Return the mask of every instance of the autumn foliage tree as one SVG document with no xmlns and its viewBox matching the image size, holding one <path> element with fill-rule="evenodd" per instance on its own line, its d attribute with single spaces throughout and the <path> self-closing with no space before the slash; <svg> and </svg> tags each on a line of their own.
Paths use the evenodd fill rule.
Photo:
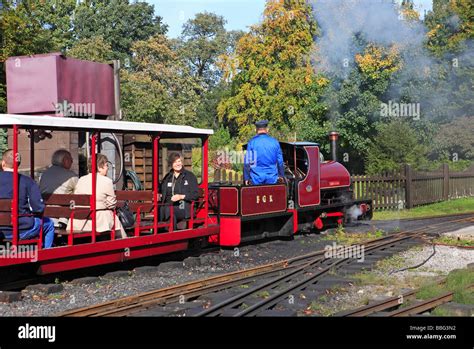
<svg viewBox="0 0 474 349">
<path fill-rule="evenodd" d="M 177 53 L 173 50 L 170 40 L 159 34 L 145 40 L 135 42 L 131 48 L 133 54 L 132 69 L 122 71 L 122 82 L 123 96 L 122 100 L 125 118 L 136 121 L 193 125 L 196 121 L 196 111 L 198 99 L 196 93 L 200 87 L 191 76 L 189 69 L 179 58 Z"/>
<path fill-rule="evenodd" d="M 474 38 L 474 3 L 470 0 L 433 0 L 433 11 L 429 12 L 425 19 L 425 23 L 428 29 L 427 38 L 427 48 L 432 51 L 435 55 L 439 57 L 447 53 L 458 53 L 464 49 L 467 41 L 466 40 Z"/>
<path fill-rule="evenodd" d="M 254 132 L 254 122 L 260 119 L 269 119 L 271 127 L 279 133 L 280 138 L 290 137 L 297 120 L 304 117 L 304 109 L 311 103 L 309 91 L 325 85 L 328 81 L 316 76 L 311 65 L 309 54 L 313 46 L 313 36 L 316 32 L 316 26 L 311 14 L 311 8 L 305 0 L 276 0 L 266 2 L 262 23 L 251 28 L 250 32 L 242 37 L 237 44 L 235 55 L 222 57 L 222 63 L 226 66 L 225 77 L 231 81 L 231 95 L 221 101 L 218 107 L 218 114 L 221 121 L 233 123 L 237 128 L 241 140 L 247 140 Z"/>
</svg>

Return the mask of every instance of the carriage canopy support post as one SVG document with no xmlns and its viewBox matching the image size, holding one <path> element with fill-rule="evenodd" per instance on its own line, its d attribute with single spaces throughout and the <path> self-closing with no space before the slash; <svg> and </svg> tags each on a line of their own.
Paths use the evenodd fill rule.
<svg viewBox="0 0 474 349">
<path fill-rule="evenodd" d="M 92 184 L 92 193 L 90 205 L 91 209 L 92 217 L 91 216 L 92 222 L 92 243 L 96 243 L 96 194 L 97 172 L 97 153 L 96 155 L 97 149 L 97 142 L 98 134 L 99 133 L 95 132 L 91 134 L 91 162 Z"/>
<path fill-rule="evenodd" d="M 159 178 L 159 142 L 160 136 L 153 136 L 153 159 L 154 157 L 153 166 L 153 195 L 154 215 L 153 219 L 154 229 L 154 234 L 158 234 L 158 227 L 159 209 L 158 205 L 159 185 L 158 176 Z"/>
<path fill-rule="evenodd" d="M 203 162 L 203 173 L 204 193 L 204 197 L 205 203 L 204 201 L 205 221 L 205 226 L 207 229 L 208 225 L 208 210 L 209 206 L 208 197 L 208 149 L 209 137 L 205 137 L 203 147 L 203 155 L 204 153 Z"/>
<path fill-rule="evenodd" d="M 30 176 L 34 181 L 35 177 L 35 173 L 34 166 L 35 166 L 34 155 L 35 144 L 34 139 L 34 128 L 32 128 L 29 130 L 30 136 Z"/>
<path fill-rule="evenodd" d="M 18 246 L 19 233 L 18 226 L 18 221 L 19 189 L 19 185 L 18 162 L 19 156 L 18 147 L 18 143 L 19 125 L 13 125 L 13 152 L 14 156 L 13 167 L 13 191 L 12 210 L 11 208 L 12 216 L 12 240 L 13 246 Z"/>
</svg>

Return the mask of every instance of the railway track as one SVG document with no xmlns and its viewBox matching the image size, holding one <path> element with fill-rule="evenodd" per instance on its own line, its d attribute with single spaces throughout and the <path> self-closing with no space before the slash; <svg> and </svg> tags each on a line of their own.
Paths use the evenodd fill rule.
<svg viewBox="0 0 474 349">
<path fill-rule="evenodd" d="M 382 238 L 366 242 L 364 248 L 365 258 L 370 263 L 356 263 L 352 257 L 342 258 L 326 258 L 324 250 L 255 268 L 235 272 L 124 298 L 97 305 L 73 310 L 58 314 L 58 316 L 128 316 L 145 314 L 152 315 L 197 316 L 246 316 L 283 314 L 296 296 L 302 293 L 308 293 L 325 290 L 324 281 L 337 270 L 350 274 L 381 259 L 421 242 L 420 238 L 426 233 L 437 233 L 449 226 L 450 230 L 458 225 L 474 222 L 474 217 L 456 218 L 452 220 L 431 224 L 424 227 L 386 236 Z"/>
</svg>

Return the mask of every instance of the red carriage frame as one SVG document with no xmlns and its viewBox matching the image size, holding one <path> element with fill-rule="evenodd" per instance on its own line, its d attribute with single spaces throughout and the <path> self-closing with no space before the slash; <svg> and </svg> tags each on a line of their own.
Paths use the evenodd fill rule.
<svg viewBox="0 0 474 349">
<path fill-rule="evenodd" d="M 83 131 L 90 132 L 91 156 L 92 163 L 96 163 L 96 155 L 101 132 L 146 134 L 152 137 L 153 153 L 153 187 L 152 200 L 153 222 L 142 227 L 140 219 L 140 207 L 137 208 L 137 224 L 133 229 L 133 236 L 123 239 L 115 239 L 114 231 L 111 232 L 110 240 L 97 241 L 96 220 L 96 168 L 92 165 L 92 194 L 90 198 L 90 212 L 92 224 L 91 241 L 79 244 L 73 244 L 74 237 L 70 234 L 67 245 L 46 249 L 42 248 L 42 232 L 37 240 L 19 240 L 18 221 L 19 216 L 18 207 L 18 177 L 19 169 L 16 160 L 14 166 L 13 197 L 11 201 L 11 223 L 13 230 L 12 247 L 29 244 L 36 244 L 37 254 L 38 273 L 44 274 L 119 262 L 188 249 L 190 241 L 197 239 L 208 239 L 219 234 L 219 228 L 216 218 L 209 217 L 208 192 L 208 137 L 214 132 L 211 130 L 199 129 L 187 126 L 181 126 L 92 119 L 62 118 L 47 116 L 16 115 L 0 114 L 0 126 L 13 129 L 12 146 L 14 154 L 18 154 L 18 141 L 20 129 L 24 129 L 30 131 L 30 176 L 34 179 L 34 141 L 33 132 L 38 129 L 57 131 Z M 202 142 L 202 180 L 200 185 L 201 203 L 194 219 L 194 212 L 188 223 L 188 228 L 184 230 L 173 230 L 172 216 L 169 223 L 159 222 L 159 156 L 160 139 L 169 139 L 171 138 L 200 138 Z M 31 263 L 30 259 L 0 256 L 0 267 Z M 168 227 L 168 232 L 158 232 L 162 227 Z M 73 210 L 71 216 L 78 212 Z"/>
</svg>

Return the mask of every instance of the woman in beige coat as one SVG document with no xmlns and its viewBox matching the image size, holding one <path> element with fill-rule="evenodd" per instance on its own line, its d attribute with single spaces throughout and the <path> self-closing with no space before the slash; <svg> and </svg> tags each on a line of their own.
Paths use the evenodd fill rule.
<svg viewBox="0 0 474 349">
<path fill-rule="evenodd" d="M 113 186 L 113 181 L 107 177 L 108 164 L 108 160 L 106 156 L 102 154 L 97 154 L 97 170 L 96 193 L 96 231 L 99 232 L 111 231 L 114 227 L 114 216 L 113 209 L 116 207 L 117 201 Z M 75 188 L 74 194 L 92 194 L 92 174 L 90 173 L 79 179 Z M 78 219 L 73 219 L 73 230 L 78 231 L 92 231 L 92 223 L 91 219 L 86 220 Z M 117 216 L 115 216 L 115 229 L 117 238 L 125 238 L 127 236 Z M 70 220 L 67 228 L 69 231 L 71 222 Z"/>
</svg>

